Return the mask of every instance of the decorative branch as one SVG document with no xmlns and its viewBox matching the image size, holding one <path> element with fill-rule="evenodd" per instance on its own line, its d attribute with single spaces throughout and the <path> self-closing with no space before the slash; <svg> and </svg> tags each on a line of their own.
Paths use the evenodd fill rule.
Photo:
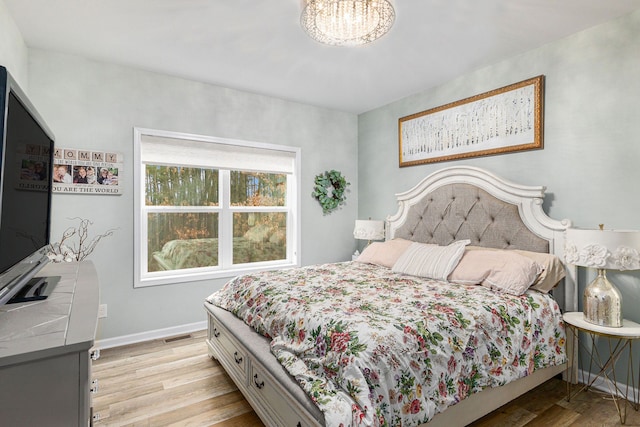
<svg viewBox="0 0 640 427">
<path fill-rule="evenodd" d="M 115 229 L 111 229 L 90 239 L 88 229 L 93 223 L 87 219 L 76 217 L 68 219 L 80 221 L 78 227 L 69 227 L 63 233 L 59 242 L 49 244 L 49 252 L 48 257 L 53 262 L 64 262 L 81 261 L 88 257 L 95 249 L 100 241 L 106 237 L 112 236 Z M 77 242 L 70 241 L 75 237 Z"/>
</svg>

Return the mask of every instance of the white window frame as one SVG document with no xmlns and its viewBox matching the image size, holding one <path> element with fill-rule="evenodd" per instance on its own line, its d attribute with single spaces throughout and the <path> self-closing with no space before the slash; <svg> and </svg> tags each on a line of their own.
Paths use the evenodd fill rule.
<svg viewBox="0 0 640 427">
<path fill-rule="evenodd" d="M 220 278 L 226 278 L 257 271 L 296 267 L 300 266 L 300 238 L 301 234 L 300 217 L 300 148 L 294 147 L 175 132 L 134 127 L 134 210 L 135 214 L 134 229 L 134 269 L 135 273 L 134 288 Z M 145 136 L 175 139 L 197 143 L 215 143 L 219 148 L 222 144 L 232 150 L 236 148 L 244 152 L 253 150 L 261 152 L 285 153 L 293 159 L 293 172 L 287 177 L 287 205 L 283 207 L 239 206 L 229 206 L 230 190 L 230 170 L 240 170 L 226 167 L 219 169 L 219 206 L 203 207 L 202 212 L 219 212 L 219 238 L 220 253 L 219 266 L 155 272 L 148 272 L 147 259 L 147 213 L 151 211 L 180 212 L 182 208 L 173 206 L 146 208 L 145 203 L 145 164 L 141 148 Z M 232 229 L 233 213 L 242 211 L 257 212 L 287 212 L 287 238 L 286 259 L 242 264 L 232 264 L 232 239 L 228 236 Z M 193 208 L 188 209 L 193 212 Z"/>
</svg>

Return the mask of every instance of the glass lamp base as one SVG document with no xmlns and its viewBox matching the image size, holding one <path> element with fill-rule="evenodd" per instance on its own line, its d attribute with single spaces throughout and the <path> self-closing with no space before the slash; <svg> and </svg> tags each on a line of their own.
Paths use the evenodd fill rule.
<svg viewBox="0 0 640 427">
<path fill-rule="evenodd" d="M 621 295 L 617 288 L 606 278 L 606 273 L 604 269 L 598 269 L 598 275 L 585 289 L 583 299 L 583 306 L 584 320 L 590 323 L 607 327 L 622 327 Z"/>
</svg>

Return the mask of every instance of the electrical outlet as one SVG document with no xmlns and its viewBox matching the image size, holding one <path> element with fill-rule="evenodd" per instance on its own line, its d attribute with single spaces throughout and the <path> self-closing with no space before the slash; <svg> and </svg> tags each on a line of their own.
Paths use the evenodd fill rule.
<svg viewBox="0 0 640 427">
<path fill-rule="evenodd" d="M 99 304 L 98 317 L 99 318 L 106 318 L 107 316 L 107 304 L 101 304 L 100 306 Z"/>
</svg>

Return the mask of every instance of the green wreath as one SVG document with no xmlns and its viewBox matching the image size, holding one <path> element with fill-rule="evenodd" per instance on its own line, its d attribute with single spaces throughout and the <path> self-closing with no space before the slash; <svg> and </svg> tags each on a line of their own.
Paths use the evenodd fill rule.
<svg viewBox="0 0 640 427">
<path fill-rule="evenodd" d="M 315 181 L 314 190 L 312 196 L 318 200 L 323 210 L 323 214 L 327 214 L 338 208 L 346 199 L 345 191 L 347 186 L 351 184 L 345 180 L 345 179 L 339 171 L 331 170 L 316 176 Z"/>
</svg>

